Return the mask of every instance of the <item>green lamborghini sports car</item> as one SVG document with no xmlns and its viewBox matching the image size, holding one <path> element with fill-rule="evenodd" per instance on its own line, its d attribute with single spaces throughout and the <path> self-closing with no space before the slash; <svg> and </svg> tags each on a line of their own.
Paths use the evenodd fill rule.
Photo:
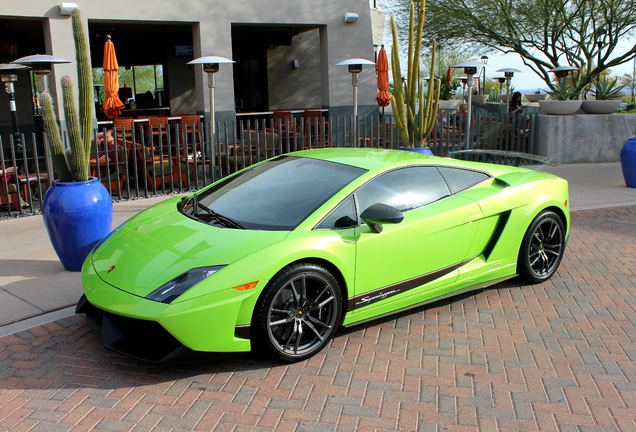
<svg viewBox="0 0 636 432">
<path fill-rule="evenodd" d="M 85 261 L 82 272 L 84 294 L 77 306 L 78 313 L 86 313 L 89 324 L 101 330 L 105 347 L 150 362 L 172 361 L 185 354 L 257 351 L 286 362 L 310 358 L 328 344 L 340 326 L 350 326 L 465 291 L 483 288 L 517 276 L 532 284 L 545 281 L 555 273 L 564 255 L 570 223 L 567 181 L 553 175 L 524 168 L 468 162 L 397 150 L 335 148 L 288 153 L 259 163 L 220 180 L 188 196 L 170 198 L 134 216 L 97 245 Z"/>
</svg>

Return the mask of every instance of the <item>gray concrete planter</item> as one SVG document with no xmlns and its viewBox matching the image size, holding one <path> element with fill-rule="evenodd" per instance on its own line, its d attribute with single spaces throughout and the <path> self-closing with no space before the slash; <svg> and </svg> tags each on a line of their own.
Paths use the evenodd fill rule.
<svg viewBox="0 0 636 432">
<path fill-rule="evenodd" d="M 471 102 L 473 104 L 482 104 L 486 102 L 489 96 L 490 95 L 472 95 Z M 465 96 L 464 98 L 467 103 L 468 101 L 468 96 Z"/>
<path fill-rule="evenodd" d="M 553 115 L 571 115 L 577 112 L 581 106 L 582 102 L 581 100 L 567 100 L 563 101 L 555 100 L 539 100 L 538 102 L 541 108 L 546 114 Z"/>
<path fill-rule="evenodd" d="M 539 94 L 534 93 L 532 94 L 526 94 L 524 95 L 526 99 L 530 102 L 537 102 L 543 100 L 547 100 L 549 95 L 545 93 Z"/>
<path fill-rule="evenodd" d="M 619 99 L 615 100 L 586 100 L 582 101 L 581 109 L 588 114 L 610 114 L 616 111 L 619 107 L 622 101 Z"/>
<path fill-rule="evenodd" d="M 458 99 L 453 99 L 455 100 L 439 100 L 438 103 L 438 108 L 439 110 L 452 111 L 456 111 L 459 107 L 461 105 L 462 101 Z"/>
</svg>

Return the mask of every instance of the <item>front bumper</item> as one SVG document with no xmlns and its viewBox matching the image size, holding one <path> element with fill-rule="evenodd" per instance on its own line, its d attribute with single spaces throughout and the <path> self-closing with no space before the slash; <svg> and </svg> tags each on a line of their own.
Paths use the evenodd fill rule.
<svg viewBox="0 0 636 432">
<path fill-rule="evenodd" d="M 105 282 L 91 269 L 82 273 L 82 281 L 85 293 L 77 304 L 76 312 L 86 314 L 89 324 L 102 332 L 102 342 L 104 346 L 115 351 L 149 362 L 167 362 L 194 356 L 198 353 L 225 353 L 250 351 L 249 328 L 254 305 L 260 292 L 258 288 L 248 291 L 224 290 L 181 302 L 166 304 L 142 298 L 118 289 Z"/>
</svg>

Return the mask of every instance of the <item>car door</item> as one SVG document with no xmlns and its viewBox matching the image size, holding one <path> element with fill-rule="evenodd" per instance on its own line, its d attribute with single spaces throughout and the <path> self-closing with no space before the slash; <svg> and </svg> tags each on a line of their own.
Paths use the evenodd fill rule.
<svg viewBox="0 0 636 432">
<path fill-rule="evenodd" d="M 450 284 L 457 279 L 458 269 L 468 259 L 467 252 L 478 228 L 481 217 L 481 210 L 474 200 L 452 195 L 438 168 L 430 166 L 417 166 L 392 171 L 370 181 L 355 193 L 356 201 L 360 212 L 377 202 L 392 206 L 404 212 L 404 220 L 396 224 L 384 224 L 382 232 L 376 233 L 366 226 L 358 228 L 354 295 L 350 300 L 350 308 L 366 308 L 377 303 L 377 307 L 429 290 Z"/>
</svg>

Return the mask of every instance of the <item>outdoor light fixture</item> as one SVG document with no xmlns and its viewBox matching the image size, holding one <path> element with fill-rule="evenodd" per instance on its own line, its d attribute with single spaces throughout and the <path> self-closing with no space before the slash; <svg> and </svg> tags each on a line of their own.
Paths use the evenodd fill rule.
<svg viewBox="0 0 636 432">
<path fill-rule="evenodd" d="M 486 86 L 486 66 L 488 62 L 488 56 L 484 55 L 482 55 L 480 59 L 484 66 L 483 66 L 482 71 L 483 77 L 482 83 L 482 88 L 481 95 L 485 94 Z"/>
<path fill-rule="evenodd" d="M 560 66 L 549 70 L 549 72 L 553 72 L 559 80 L 561 84 L 561 86 L 565 85 L 565 80 L 570 72 L 573 71 L 578 70 L 580 69 L 570 66 Z"/>
<path fill-rule="evenodd" d="M 466 76 L 468 99 L 467 103 L 468 105 L 467 109 L 466 122 L 465 145 L 467 150 L 469 147 L 469 142 L 471 121 L 472 109 L 472 96 L 473 76 L 477 74 L 478 70 L 484 66 L 483 63 L 477 62 L 465 62 L 452 66 L 452 68 L 464 69 L 463 70 Z"/>
<path fill-rule="evenodd" d="M 38 54 L 27 56 L 12 61 L 11 64 L 16 64 L 28 66 L 32 68 L 33 73 L 40 77 L 40 91 L 48 91 L 48 85 L 46 80 L 46 76 L 51 73 L 54 64 L 70 63 L 70 61 L 52 56 L 53 55 L 43 55 Z"/>
<path fill-rule="evenodd" d="M 63 15 L 68 16 L 72 15 L 77 11 L 80 9 L 76 3 L 72 3 L 62 2 L 60 5 L 60 14 Z"/>
<path fill-rule="evenodd" d="M 236 62 L 228 58 L 217 56 L 205 56 L 193 60 L 187 63 L 189 65 L 201 64 L 203 67 L 203 71 L 208 74 L 208 82 L 210 105 L 210 145 L 212 160 L 214 162 L 214 156 L 215 118 L 215 89 L 214 74 L 220 70 L 220 64 L 231 64 Z"/>
<path fill-rule="evenodd" d="M 344 14 L 344 22 L 347 23 L 354 23 L 358 21 L 359 17 L 360 16 L 356 13 L 353 13 L 349 12 Z"/>
<path fill-rule="evenodd" d="M 335 65 L 338 66 L 347 66 L 349 71 L 352 75 L 353 99 L 353 113 L 352 138 L 354 143 L 357 138 L 357 107 L 358 103 L 357 99 L 358 77 L 357 75 L 362 71 L 363 65 L 375 65 L 375 63 L 371 61 L 365 59 L 359 58 L 352 58 L 340 62 Z"/>
<path fill-rule="evenodd" d="M 602 48 L 605 44 L 605 39 L 607 32 L 604 28 L 600 27 L 595 33 L 596 38 L 595 42 L 598 48 L 598 55 L 597 66 L 600 65 L 601 61 L 601 50 Z"/>
<path fill-rule="evenodd" d="M 510 102 L 510 82 L 515 72 L 520 73 L 521 73 L 521 71 L 513 68 L 505 68 L 497 70 L 497 72 L 503 72 L 507 85 L 507 103 L 509 106 Z"/>
<path fill-rule="evenodd" d="M 12 117 L 13 137 L 14 147 L 16 151 L 22 151 L 22 143 L 18 125 L 17 114 L 17 107 L 15 97 L 14 83 L 18 81 L 17 70 L 29 68 L 27 66 L 11 64 L 0 64 L 0 79 L 5 85 L 5 89 L 9 96 L 10 109 Z"/>
</svg>

